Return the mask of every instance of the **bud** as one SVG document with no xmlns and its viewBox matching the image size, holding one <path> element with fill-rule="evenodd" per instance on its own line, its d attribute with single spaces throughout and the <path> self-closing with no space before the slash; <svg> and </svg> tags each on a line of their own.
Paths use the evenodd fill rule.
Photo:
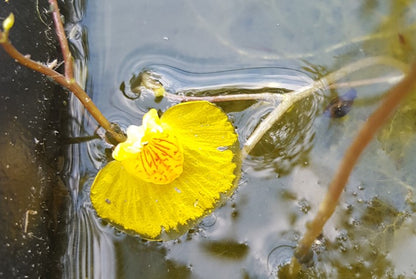
<svg viewBox="0 0 416 279">
<path fill-rule="evenodd" d="M 15 14 L 11 13 L 10 14 L 3 22 L 3 31 L 7 34 L 14 24 L 14 15 Z"/>
</svg>

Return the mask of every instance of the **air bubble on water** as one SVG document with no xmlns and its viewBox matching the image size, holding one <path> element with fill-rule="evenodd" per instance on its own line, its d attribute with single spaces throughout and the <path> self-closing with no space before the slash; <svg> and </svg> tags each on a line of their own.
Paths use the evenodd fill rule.
<svg viewBox="0 0 416 279">
<path fill-rule="evenodd" d="M 208 216 L 203 219 L 201 223 L 201 227 L 205 227 L 206 228 L 214 226 L 216 224 L 217 218 L 215 214 L 212 214 Z"/>
<path fill-rule="evenodd" d="M 299 206 L 301 211 L 306 214 L 310 211 L 311 207 L 311 206 L 307 200 L 305 199 L 301 199 L 298 203 Z"/>
<path fill-rule="evenodd" d="M 343 253 L 344 253 L 348 250 L 347 249 L 344 245 L 341 244 L 339 247 L 339 251 Z"/>
<path fill-rule="evenodd" d="M 276 275 L 278 274 L 278 270 L 284 266 L 290 264 L 292 258 L 294 254 L 294 251 L 296 247 L 295 245 L 285 244 L 281 244 L 273 249 L 269 254 L 267 260 L 268 270 L 272 275 Z"/>
</svg>

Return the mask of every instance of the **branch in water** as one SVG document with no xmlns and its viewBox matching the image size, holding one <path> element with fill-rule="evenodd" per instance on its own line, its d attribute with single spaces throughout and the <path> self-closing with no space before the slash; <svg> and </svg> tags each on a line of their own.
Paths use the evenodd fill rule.
<svg viewBox="0 0 416 279">
<path fill-rule="evenodd" d="M 345 153 L 344 157 L 329 187 L 326 195 L 319 207 L 318 213 L 312 221 L 308 224 L 306 233 L 301 240 L 300 240 L 291 263 L 291 270 L 296 271 L 299 266 L 299 262 L 309 253 L 311 246 L 316 238 L 320 235 L 326 222 L 332 215 L 338 203 L 338 200 L 348 180 L 348 179 L 362 152 L 378 131 L 386 122 L 403 99 L 416 89 L 416 63 L 414 63 L 409 72 L 402 81 L 392 88 L 386 96 L 377 110 L 372 113 L 357 135 L 352 143 Z"/>
<path fill-rule="evenodd" d="M 278 101 L 282 99 L 282 94 L 269 93 L 247 94 L 220 95 L 216 96 L 186 96 L 174 94 L 166 92 L 165 96 L 170 99 L 182 102 L 195 101 L 200 101 L 202 100 L 214 103 L 234 101 L 245 101 L 252 100 L 257 101 L 261 100 L 270 101 Z"/>
<path fill-rule="evenodd" d="M 364 68 L 376 65 L 385 65 L 397 68 L 405 73 L 408 71 L 407 65 L 395 59 L 389 57 L 380 56 L 376 57 L 372 57 L 360 60 L 350 64 L 332 73 L 309 85 L 305 86 L 290 93 L 282 95 L 282 101 L 256 128 L 247 140 L 243 148 L 243 157 L 246 157 L 269 129 L 282 117 L 289 108 L 297 102 L 313 94 L 318 90 L 328 87 L 334 86 L 338 80 L 354 72 Z"/>
<path fill-rule="evenodd" d="M 111 122 L 109 122 L 95 105 L 85 91 L 81 87 L 81 86 L 72 79 L 69 79 L 52 69 L 38 62 L 37 62 L 22 54 L 12 45 L 8 37 L 9 31 L 13 25 L 14 19 L 13 13 L 3 22 L 3 31 L 0 31 L 0 43 L 4 50 L 13 58 L 22 65 L 45 75 L 49 77 L 72 92 L 80 101 L 102 127 L 118 142 L 123 142 L 126 138 L 123 133 L 115 131 Z"/>
<path fill-rule="evenodd" d="M 67 39 L 64 28 L 62 23 L 61 16 L 58 4 L 56 0 L 49 0 L 49 4 L 51 5 L 54 23 L 55 25 L 55 29 L 60 45 L 61 48 L 64 61 L 65 73 L 65 77 L 70 80 L 74 79 L 73 72 L 73 66 L 72 55 L 69 48 Z"/>
<path fill-rule="evenodd" d="M 285 97 L 278 93 L 272 93 L 264 92 L 266 93 L 242 94 L 221 95 L 215 96 L 189 96 L 178 94 L 173 94 L 165 91 L 164 96 L 174 101 L 184 102 L 193 101 L 200 101 L 202 100 L 214 103 L 226 102 L 239 101 L 266 101 L 276 103 L 280 103 Z M 355 87 L 365 86 L 383 83 L 394 85 L 404 77 L 404 74 L 388 77 L 381 77 L 369 79 L 355 80 L 353 81 L 332 83 L 326 87 L 329 89 L 348 88 Z"/>
</svg>

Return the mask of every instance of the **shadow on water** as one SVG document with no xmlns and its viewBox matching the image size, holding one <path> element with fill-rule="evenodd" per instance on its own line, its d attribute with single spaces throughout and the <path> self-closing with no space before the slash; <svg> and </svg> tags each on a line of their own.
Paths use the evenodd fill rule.
<svg viewBox="0 0 416 279">
<path fill-rule="evenodd" d="M 0 107 L 0 152 L 1 156 L 0 169 L 0 209 L 1 213 L 0 222 L 0 278 L 32 278 L 61 277 L 63 268 L 60 260 L 66 249 L 66 234 L 65 229 L 69 200 L 68 192 L 61 178 L 64 155 L 62 140 L 66 135 L 67 117 L 67 95 L 64 90 L 43 76 L 17 64 L 1 49 L 0 54 Z M 0 18 L 4 19 L 12 11 L 17 19 L 10 35 L 11 39 L 23 53 L 30 53 L 34 59 L 51 62 L 60 56 L 53 31 L 50 27 L 52 20 L 44 9 L 48 6 L 47 1 L 39 1 L 37 6 L 26 3 L 0 1 Z"/>
</svg>

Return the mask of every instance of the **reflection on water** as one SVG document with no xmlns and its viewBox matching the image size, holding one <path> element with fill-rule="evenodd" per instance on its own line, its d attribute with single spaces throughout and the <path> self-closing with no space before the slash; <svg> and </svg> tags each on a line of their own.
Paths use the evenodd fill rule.
<svg viewBox="0 0 416 279">
<path fill-rule="evenodd" d="M 313 146 L 314 134 L 313 124 L 316 116 L 320 111 L 320 102 L 323 98 L 317 93 L 303 101 L 290 110 L 261 140 L 251 153 L 251 164 L 255 170 L 273 169 L 273 172 L 280 176 L 290 173 L 294 166 L 301 164 L 308 165 L 308 153 Z"/>
<path fill-rule="evenodd" d="M 168 106 L 172 105 L 176 100 L 169 102 L 166 99 L 159 102 L 154 97 L 154 93 L 140 86 L 141 77 L 144 73 L 148 73 L 170 93 L 180 96 L 212 96 L 238 94 L 254 94 L 271 93 L 276 95 L 276 100 L 273 99 L 261 102 L 250 101 L 238 102 L 222 102 L 218 104 L 229 116 L 238 132 L 240 143 L 244 144 L 247 139 L 259 123 L 263 117 L 270 113 L 279 102 L 278 95 L 286 93 L 300 88 L 307 85 L 313 81 L 310 78 L 300 71 L 279 67 L 265 67 L 238 69 L 207 73 L 199 73 L 189 72 L 167 65 L 149 65 L 137 64 L 129 71 L 138 72 L 127 81 L 122 81 L 123 95 L 132 100 L 139 99 L 134 104 L 139 107 L 147 106 L 159 108 L 163 110 Z M 313 108 L 318 108 L 316 101 Z M 308 119 L 314 118 L 308 115 Z M 138 87 L 143 89 L 138 91 Z M 177 61 L 171 61 L 172 64 Z"/>
<path fill-rule="evenodd" d="M 76 58 L 78 80 L 86 86 L 89 93 L 108 118 L 124 128 L 131 124 L 139 125 L 143 115 L 152 107 L 163 111 L 179 100 L 165 98 L 156 100 L 149 91 L 143 90 L 138 95 L 136 79 L 144 71 L 150 71 L 170 94 L 200 96 L 225 95 L 233 93 L 265 93 L 284 94 L 308 84 L 320 74 L 319 70 L 329 71 L 365 55 L 356 41 L 347 48 L 333 48 L 333 52 L 327 51 L 325 56 L 310 56 L 314 52 L 363 34 L 377 24 L 378 18 L 364 28 L 351 19 L 358 4 L 347 4 L 341 0 L 324 7 L 298 0 L 296 4 L 270 3 L 266 1 L 250 1 L 245 4 L 220 1 L 184 1 L 172 4 L 155 1 L 89 1 L 85 21 L 89 31 L 89 44 L 91 53 L 87 53 L 85 30 L 78 27 L 82 35 L 71 38 L 71 42 L 80 48 Z M 184 235 L 175 240 L 164 242 L 150 242 L 120 232 L 98 219 L 89 202 L 89 188 L 97 172 L 109 159 L 110 146 L 98 139 L 70 146 L 67 162 L 68 176 L 67 180 L 73 199 L 68 234 L 70 240 L 64 262 L 66 278 L 136 278 L 138 274 L 144 278 L 209 278 L 222 276 L 229 278 L 266 278 L 278 275 L 278 267 L 287 265 L 297 239 L 315 212 L 329 180 L 355 130 L 368 116 L 373 106 L 360 105 L 342 119 L 329 119 L 321 115 L 331 92 L 318 92 L 294 106 L 264 137 L 243 164 L 243 173 L 236 193 L 222 206 Z M 306 276 L 368 274 L 375 268 L 391 267 L 384 248 L 376 251 L 372 248 L 379 240 L 368 242 L 364 236 L 378 229 L 364 217 L 378 208 L 391 215 L 378 221 L 399 224 L 401 213 L 386 210 L 391 206 L 402 205 L 401 210 L 409 211 L 409 204 L 397 202 L 405 196 L 401 190 L 388 203 L 382 193 L 380 200 L 374 199 L 377 182 L 361 174 L 352 178 L 349 186 L 355 189 L 358 184 L 370 184 L 359 198 L 352 194 L 346 196 L 337 219 L 331 220 L 320 242 L 315 247 L 314 267 L 305 271 Z M 245 142 L 253 130 L 278 103 L 274 101 L 250 101 L 223 103 L 219 104 L 232 120 L 237 130 L 241 144 Z M 86 114 L 75 100 L 71 104 L 73 120 L 71 128 L 73 137 L 92 135 L 97 128 L 95 122 Z M 301 53 L 324 66 L 315 66 L 309 62 L 280 59 L 289 53 Z M 369 92 L 372 97 L 381 95 L 381 89 L 368 88 L 358 92 L 357 103 L 364 99 L 361 92 Z M 353 261 L 360 253 L 370 258 Z M 304 69 L 314 67 L 319 71 L 313 73 Z M 372 260 L 372 251 L 378 252 L 376 260 Z M 359 223 L 364 228 L 354 234 Z M 375 151 L 371 160 L 379 160 Z M 401 268 L 402 272 L 409 272 L 412 268 Z M 89 77 L 86 81 L 87 57 Z M 204 13 L 210 6 L 212 13 Z M 352 219 L 350 204 L 355 215 Z"/>
<path fill-rule="evenodd" d="M 171 66 L 179 62 L 171 59 L 170 64 L 145 64 L 140 60 L 129 69 L 130 73 L 140 71 L 144 68 L 151 73 L 158 73 L 156 77 L 168 92 L 179 94 L 204 96 L 224 94 L 236 94 L 242 89 L 253 90 L 258 89 L 263 91 L 272 90 L 272 93 L 282 93 L 279 89 L 287 91 L 290 90 L 295 90 L 302 86 L 309 84 L 312 81 L 303 72 L 293 69 L 281 67 L 262 67 L 238 69 L 227 70 L 212 72 L 191 72 Z"/>
<path fill-rule="evenodd" d="M 69 230 L 70 237 L 67 254 L 65 259 L 66 267 L 65 278 L 117 278 L 115 257 L 115 242 L 118 236 L 113 231 L 111 235 L 105 232 L 109 230 L 109 227 L 100 223 L 99 219 L 94 217 L 93 210 L 85 204 L 74 213 L 70 232 Z"/>
</svg>

